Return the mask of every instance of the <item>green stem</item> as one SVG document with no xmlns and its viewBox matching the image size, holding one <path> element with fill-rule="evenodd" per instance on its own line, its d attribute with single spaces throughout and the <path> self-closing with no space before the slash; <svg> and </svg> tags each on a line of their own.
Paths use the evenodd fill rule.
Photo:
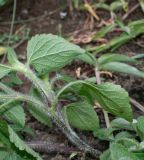
<svg viewBox="0 0 144 160">
<path fill-rule="evenodd" d="M 10 100 L 19 101 L 23 101 L 30 102 L 36 105 L 44 108 L 47 109 L 44 104 L 40 101 L 36 99 L 33 97 L 29 96 L 19 93 L 15 92 L 15 94 L 0 94 L 0 99 L 3 100 Z"/>
<path fill-rule="evenodd" d="M 38 89 L 38 90 L 42 92 L 42 96 L 43 94 L 47 100 L 48 103 L 45 103 L 45 107 L 47 108 L 49 116 L 53 121 L 67 137 L 71 142 L 75 144 L 78 148 L 90 153 L 96 157 L 98 157 L 101 153 L 100 151 L 95 149 L 91 147 L 78 137 L 76 133 L 69 128 L 66 124 L 64 120 L 55 110 L 52 110 L 48 107 L 52 106 L 53 102 L 55 98 L 53 97 L 55 97 L 52 91 L 48 89 L 44 82 L 39 79 L 30 68 L 19 62 L 14 66 L 13 67 L 15 71 L 17 71 L 21 72 L 28 78 L 29 78 Z M 57 105 L 58 105 L 58 103 L 54 104 Z"/>
<path fill-rule="evenodd" d="M 0 89 L 9 94 L 12 94 L 16 92 L 2 83 L 0 81 Z"/>
<path fill-rule="evenodd" d="M 48 89 L 47 85 L 45 85 L 45 83 L 43 81 L 36 77 L 32 70 L 31 71 L 28 67 L 27 69 L 27 73 L 26 71 L 25 75 L 28 79 L 29 77 L 29 81 L 30 79 L 33 83 L 38 89 L 38 90 L 42 92 L 42 96 L 47 99 L 49 104 L 51 105 L 53 101 L 54 97 L 53 92 L 52 91 Z"/>
<path fill-rule="evenodd" d="M 43 75 L 41 78 L 43 82 L 44 82 L 48 89 L 48 90 L 52 90 L 51 85 L 49 82 L 49 75 Z"/>
<path fill-rule="evenodd" d="M 18 62 L 17 64 L 13 66 L 14 70 L 22 73 L 31 81 L 33 82 L 33 83 L 36 87 L 41 93 L 42 95 L 45 99 L 46 103 L 47 103 L 51 106 L 52 103 L 54 98 L 54 94 L 50 88 L 48 87 L 47 86 L 42 80 L 38 78 L 32 70 L 27 66 L 22 63 Z"/>
<path fill-rule="evenodd" d="M 1 105 L 0 106 L 0 114 L 2 114 L 10 108 L 12 108 L 8 105 L 14 102 L 16 100 L 11 99 L 13 100 L 10 100 L 6 102 Z"/>
<path fill-rule="evenodd" d="M 86 143 L 82 140 L 81 140 L 77 134 L 70 128 L 60 119 L 55 118 L 53 121 L 55 122 L 55 123 L 67 137 L 71 142 L 77 146 L 80 150 L 84 150 L 84 151 L 89 153 L 98 158 L 101 153 L 99 150 L 93 148 Z"/>
</svg>

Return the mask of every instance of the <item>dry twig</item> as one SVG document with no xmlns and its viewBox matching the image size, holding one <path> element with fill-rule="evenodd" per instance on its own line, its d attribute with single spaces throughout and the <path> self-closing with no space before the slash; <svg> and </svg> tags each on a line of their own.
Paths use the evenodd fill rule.
<svg viewBox="0 0 144 160">
<path fill-rule="evenodd" d="M 131 104 L 143 112 L 144 112 L 144 106 L 143 106 L 138 102 L 136 100 L 132 98 L 130 98 L 130 100 Z"/>
<path fill-rule="evenodd" d="M 133 5 L 135 6 L 131 8 L 122 18 L 122 20 L 123 20 L 127 19 L 129 15 L 135 11 L 139 6 L 139 3 L 135 4 L 137 5 Z"/>
</svg>

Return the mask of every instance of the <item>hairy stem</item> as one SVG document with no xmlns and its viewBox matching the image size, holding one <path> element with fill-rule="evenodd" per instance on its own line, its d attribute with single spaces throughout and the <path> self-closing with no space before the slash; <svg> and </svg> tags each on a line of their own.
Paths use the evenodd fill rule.
<svg viewBox="0 0 144 160">
<path fill-rule="evenodd" d="M 38 78 L 35 74 L 29 67 L 29 66 L 22 64 L 24 63 L 18 62 L 17 64 L 13 66 L 13 70 L 23 73 L 34 85 L 40 92 L 45 101 L 45 104 L 49 104 L 49 107 L 53 101 L 54 97 L 54 92 L 53 94 L 52 90 L 50 90 L 44 82 Z"/>
<path fill-rule="evenodd" d="M 59 128 L 67 137 L 67 138 L 81 150 L 85 150 L 83 151 L 88 152 L 92 154 L 93 156 L 97 157 L 102 153 L 98 150 L 94 149 L 91 147 L 78 137 L 76 133 L 69 128 L 71 127 L 67 127 L 67 126 L 63 120 L 64 119 L 60 118 L 56 113 L 55 115 L 51 114 L 49 109 L 42 103 L 39 101 L 35 99 L 30 96 L 28 96 L 21 94 L 11 94 L 7 95 L 3 94 L 0 94 L 0 99 L 7 100 L 16 100 L 29 102 L 33 103 L 36 107 L 41 107 L 39 108 L 46 110 L 44 111 L 48 111 L 48 115 Z M 4 105 L 0 106 L 0 109 L 4 108 L 2 107 L 7 107 L 7 102 L 6 105 Z"/>
<path fill-rule="evenodd" d="M 10 94 L 16 93 L 15 92 L 15 91 L 7 86 L 0 82 L 0 90 L 2 90 L 7 93 Z"/>
<path fill-rule="evenodd" d="M 55 96 L 52 90 L 49 90 L 47 86 L 42 80 L 37 77 L 36 76 L 32 70 L 27 66 L 19 62 L 16 66 L 13 66 L 14 70 L 15 70 L 24 74 L 28 79 L 32 81 L 32 82 L 37 88 L 40 92 L 43 97 L 44 95 L 45 101 L 46 99 L 45 107 L 47 108 L 48 114 L 48 115 L 52 120 L 60 129 L 67 137 L 68 139 L 80 149 L 90 153 L 94 156 L 97 157 L 102 153 L 100 151 L 95 149 L 91 147 L 78 137 L 75 132 L 70 129 L 66 124 L 61 116 L 55 111 L 50 108 L 53 104 L 53 102 L 55 98 Z M 30 98 L 29 100 L 31 100 Z"/>
<path fill-rule="evenodd" d="M 85 150 L 83 151 L 87 152 L 96 157 L 100 157 L 98 156 L 102 153 L 98 150 L 93 148 L 86 143 L 82 140 L 81 140 L 77 134 L 69 127 L 65 124 L 66 123 L 62 121 L 64 120 L 59 119 L 59 117 L 56 118 L 55 116 L 53 120 L 55 123 L 67 137 L 71 142 L 77 146 L 80 150 Z"/>
<path fill-rule="evenodd" d="M 31 96 L 29 96 L 19 93 L 15 92 L 15 95 L 14 93 L 12 94 L 0 94 L 0 100 L 2 101 L 6 101 L 4 100 L 8 101 L 7 100 L 20 101 L 30 102 L 39 107 L 47 109 L 45 105 L 40 101 Z"/>
</svg>

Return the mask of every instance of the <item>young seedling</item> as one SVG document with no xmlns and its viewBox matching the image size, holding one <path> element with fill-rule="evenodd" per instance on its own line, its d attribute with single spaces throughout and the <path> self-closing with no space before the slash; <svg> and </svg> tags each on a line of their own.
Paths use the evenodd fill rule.
<svg viewBox="0 0 144 160">
<path fill-rule="evenodd" d="M 128 94 L 121 86 L 110 83 L 100 83 L 101 79 L 99 73 L 100 69 L 109 69 L 104 65 L 115 62 L 112 61 L 123 61 L 121 62 L 130 61 L 135 62 L 135 60 L 121 55 L 109 55 L 103 56 L 97 60 L 83 49 L 75 45 L 68 42 L 62 38 L 51 34 L 35 35 L 28 43 L 27 52 L 27 62 L 24 64 L 19 61 L 13 49 L 11 48 L 7 48 L 7 54 L 8 64 L 0 64 L 0 78 L 2 79 L 2 83 L 0 83 L 1 92 L 0 93 L 0 103 L 1 101 L 0 110 L 1 115 L 0 126 L 0 140 L 2 144 L 2 148 L 9 148 L 4 150 L 5 156 L 4 158 L 9 156 L 9 150 L 12 156 L 21 159 L 35 159 L 39 160 L 42 158 L 19 138 L 13 125 L 8 124 L 6 120 L 10 121 L 18 127 L 24 128 L 25 124 L 25 117 L 24 110 L 22 109 L 20 101 L 24 101 L 27 102 L 27 108 L 36 119 L 50 127 L 54 124 L 65 134 L 67 138 L 81 150 L 89 153 L 98 158 L 101 153 L 98 149 L 95 149 L 90 146 L 79 137 L 71 127 L 71 126 L 83 130 L 91 131 L 100 138 L 99 133 L 105 133 L 105 131 L 101 131 L 98 116 L 94 109 L 94 105 L 97 104 L 101 107 L 104 113 L 107 126 L 106 133 L 111 133 L 116 129 L 112 127 L 108 117 L 108 113 L 121 118 L 129 124 L 132 124 L 132 110 L 129 102 L 129 98 Z M 75 59 L 80 59 L 92 65 L 95 71 L 96 75 L 97 84 L 91 82 L 87 79 L 83 80 L 76 80 L 67 76 L 57 77 L 53 79 L 48 78 L 49 73 L 58 71 Z M 32 83 L 32 88 L 29 94 L 25 94 L 17 92 L 5 84 L 4 77 L 12 74 L 16 76 L 16 72 L 19 72 L 29 79 Z M 122 146 L 116 141 L 110 146 L 110 150 L 114 150 L 113 148 L 124 150 Z M 54 85 L 57 80 L 65 81 L 65 85 L 60 88 Z M 135 68 L 136 75 L 143 76 L 143 72 L 139 71 Z M 111 154 L 116 160 L 114 153 L 108 150 L 108 154 Z M 65 103 L 61 102 L 65 99 Z M 111 135 L 110 139 L 114 139 Z M 141 124 L 139 130 L 141 131 Z M 15 119 L 13 115 L 15 115 Z"/>
</svg>

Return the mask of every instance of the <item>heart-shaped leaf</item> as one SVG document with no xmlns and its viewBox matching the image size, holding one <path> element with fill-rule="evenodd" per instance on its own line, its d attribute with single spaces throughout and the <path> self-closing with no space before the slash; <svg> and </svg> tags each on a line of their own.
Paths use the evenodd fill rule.
<svg viewBox="0 0 144 160">
<path fill-rule="evenodd" d="M 95 111 L 94 110 L 93 106 L 88 103 L 86 101 L 79 103 L 75 103 L 71 104 L 66 107 L 66 112 L 69 123 L 73 126 L 82 130 L 88 130 L 93 131 L 98 129 L 99 127 L 99 120 L 97 115 Z"/>
</svg>

